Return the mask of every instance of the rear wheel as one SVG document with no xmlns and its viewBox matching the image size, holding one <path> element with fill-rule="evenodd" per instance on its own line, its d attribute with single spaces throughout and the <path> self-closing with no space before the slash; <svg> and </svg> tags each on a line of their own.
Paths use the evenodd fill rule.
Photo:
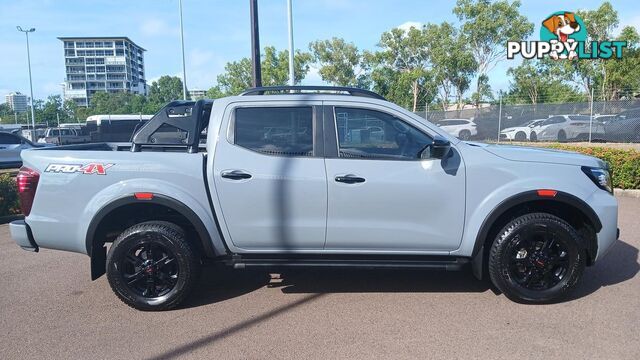
<svg viewBox="0 0 640 360">
<path fill-rule="evenodd" d="M 459 138 L 462 140 L 469 140 L 471 137 L 471 132 L 468 130 L 461 130 L 459 134 Z"/>
<path fill-rule="evenodd" d="M 114 242 L 109 250 L 107 258 L 107 275 L 111 288 L 122 301 L 131 307 L 141 310 L 166 310 L 174 307 L 184 300 L 195 284 L 200 270 L 200 263 L 185 235 L 184 231 L 175 224 L 161 221 L 150 221 L 135 225 L 124 231 Z"/>
<path fill-rule="evenodd" d="M 520 131 L 516 133 L 514 138 L 515 138 L 516 141 L 526 141 L 526 135 L 525 133 Z"/>
<path fill-rule="evenodd" d="M 557 138 L 558 142 L 565 142 L 567 139 L 566 133 L 562 130 L 561 129 L 558 133 Z"/>
<path fill-rule="evenodd" d="M 534 132 L 533 131 L 530 135 L 530 141 L 537 141 L 537 134 Z"/>
<path fill-rule="evenodd" d="M 517 302 L 536 303 L 546 303 L 560 300 L 568 295 L 574 289 L 581 278 L 586 264 L 585 252 L 581 245 L 580 235 L 574 228 L 562 219 L 546 213 L 533 213 L 516 218 L 506 225 L 498 234 L 491 248 L 489 256 L 489 273 L 493 284 L 509 298 Z"/>
</svg>

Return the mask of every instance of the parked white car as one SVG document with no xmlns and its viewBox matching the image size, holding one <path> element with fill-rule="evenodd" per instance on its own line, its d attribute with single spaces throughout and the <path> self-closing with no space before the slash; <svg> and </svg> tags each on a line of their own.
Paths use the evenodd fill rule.
<svg viewBox="0 0 640 360">
<path fill-rule="evenodd" d="M 47 128 L 45 132 L 43 137 L 38 140 L 38 143 L 47 143 L 59 145 L 75 144 L 80 143 L 85 143 L 90 141 L 90 136 L 86 135 L 82 135 L 80 129 L 77 129 L 69 127 L 61 127 L 57 128 Z"/>
<path fill-rule="evenodd" d="M 530 141 L 557 141 L 561 142 L 569 140 L 586 140 L 589 138 L 590 124 L 590 117 L 585 115 L 558 115 L 550 117 L 532 128 L 530 136 Z M 594 119 L 591 125 L 591 139 L 604 139 L 604 125 L 599 121 Z"/>
<path fill-rule="evenodd" d="M 442 119 L 444 120 L 437 121 L 436 125 L 446 131 L 446 132 L 463 140 L 469 140 L 473 136 L 477 135 L 477 124 L 471 120 L 465 119 Z"/>
<path fill-rule="evenodd" d="M 505 140 L 526 141 L 530 139 L 530 135 L 533 128 L 544 121 L 546 119 L 535 119 L 537 120 L 532 120 L 521 126 L 512 127 L 506 128 L 501 131 L 500 136 L 501 140 Z"/>
</svg>

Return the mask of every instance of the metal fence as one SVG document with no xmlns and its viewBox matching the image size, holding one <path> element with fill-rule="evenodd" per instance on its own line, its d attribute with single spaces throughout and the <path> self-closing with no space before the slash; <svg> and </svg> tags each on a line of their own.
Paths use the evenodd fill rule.
<svg viewBox="0 0 640 360">
<path fill-rule="evenodd" d="M 449 110 L 425 109 L 415 113 L 440 126 L 453 135 L 465 139 L 496 142 L 509 141 L 527 142 L 533 141 L 572 142 L 597 142 L 640 143 L 640 99 L 633 98 L 628 100 L 561 103 L 548 103 L 512 105 L 514 99 L 499 99 L 495 104 L 459 110 Z"/>
</svg>

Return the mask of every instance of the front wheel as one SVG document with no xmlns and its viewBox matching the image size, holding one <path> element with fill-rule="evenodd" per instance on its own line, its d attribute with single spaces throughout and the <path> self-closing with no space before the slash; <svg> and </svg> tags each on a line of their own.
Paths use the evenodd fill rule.
<svg viewBox="0 0 640 360">
<path fill-rule="evenodd" d="M 518 217 L 506 225 L 498 234 L 491 248 L 489 256 L 489 274 L 494 285 L 509 298 L 517 302 L 534 303 L 548 303 L 563 299 L 575 288 L 582 276 L 586 263 L 585 252 L 581 245 L 580 235 L 571 225 L 556 216 L 545 213 L 533 213 Z"/>
<path fill-rule="evenodd" d="M 514 137 L 516 141 L 526 141 L 527 138 L 525 133 L 523 132 L 517 132 Z"/>
<path fill-rule="evenodd" d="M 566 133 L 562 130 L 561 129 L 558 133 L 557 138 L 558 142 L 565 142 L 567 141 L 567 137 Z"/>
<path fill-rule="evenodd" d="M 178 305 L 188 294 L 194 286 L 200 272 L 200 263 L 198 258 L 195 254 L 192 246 L 188 241 L 183 230 L 175 224 L 161 221 L 149 221 L 132 226 L 119 235 L 110 248 L 107 258 L 107 275 L 110 286 L 117 296 L 126 304 L 139 310 L 168 310 Z"/>
</svg>

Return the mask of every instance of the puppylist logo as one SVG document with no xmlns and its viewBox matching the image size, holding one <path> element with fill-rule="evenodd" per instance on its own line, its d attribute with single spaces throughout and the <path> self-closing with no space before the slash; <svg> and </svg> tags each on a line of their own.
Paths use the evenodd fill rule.
<svg viewBox="0 0 640 360">
<path fill-rule="evenodd" d="M 586 27 L 582 19 L 573 12 L 560 11 L 552 14 L 543 21 L 540 31 L 540 41 L 508 41 L 507 46 L 507 58 L 512 59 L 518 54 L 527 59 L 540 59 L 547 56 L 555 60 L 564 59 L 599 59 L 622 58 L 622 48 L 627 46 L 626 41 L 594 41 L 588 44 L 588 37 Z"/>
</svg>

